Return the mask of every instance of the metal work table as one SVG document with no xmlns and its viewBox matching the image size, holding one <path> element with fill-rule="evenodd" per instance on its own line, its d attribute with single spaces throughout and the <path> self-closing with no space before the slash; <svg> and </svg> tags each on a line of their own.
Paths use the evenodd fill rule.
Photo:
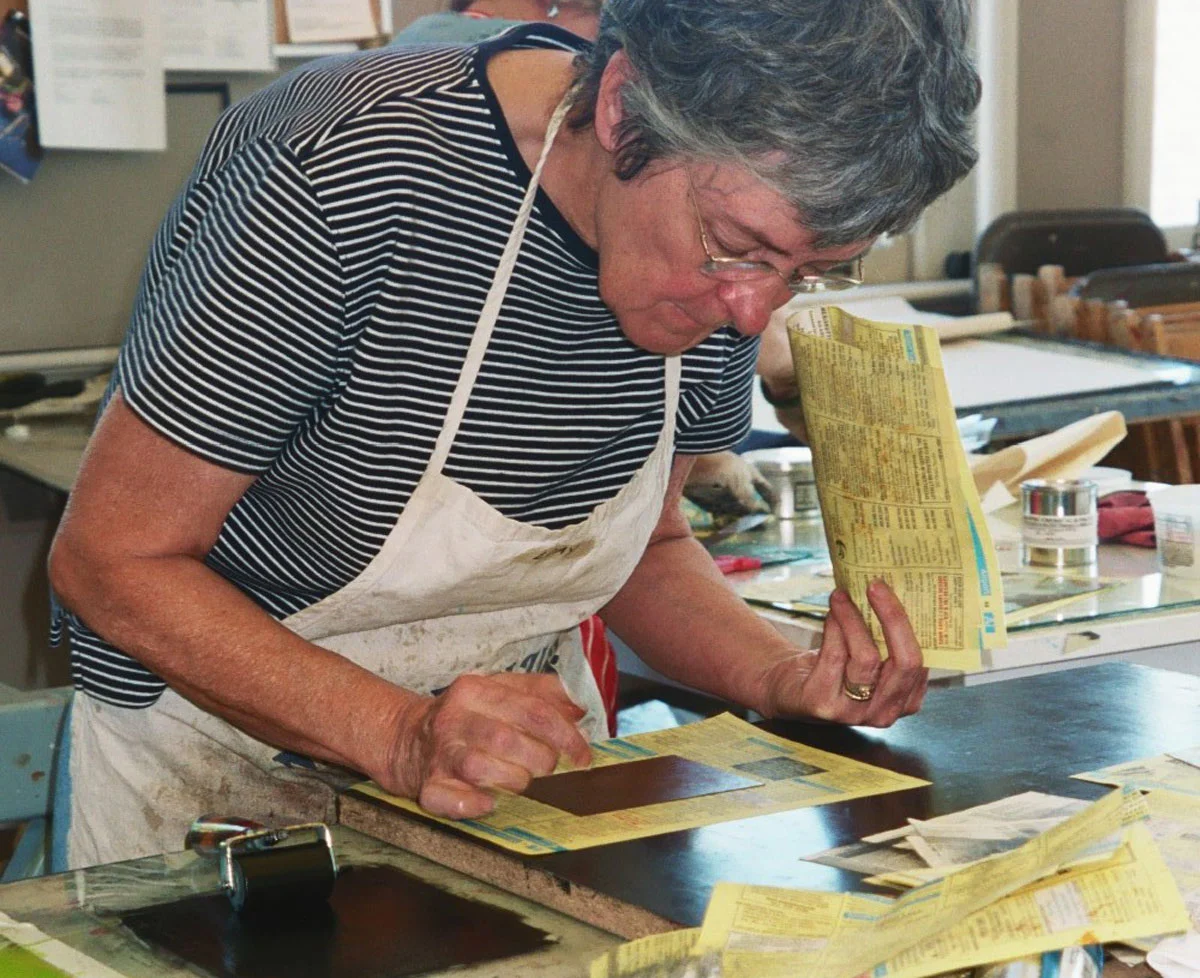
<svg viewBox="0 0 1200 978">
<path fill-rule="evenodd" d="M 970 674 L 934 670 L 931 681 L 939 685 L 973 685 L 1107 662 L 1122 661 L 1200 675 L 1200 583 L 1160 574 L 1153 549 L 1103 543 L 1099 550 L 1098 577 L 1120 582 L 1116 588 L 1081 598 L 1056 610 L 1008 627 L 1008 646 L 985 654 L 984 670 Z M 758 529 L 721 540 L 722 546 L 784 547 L 826 554 L 824 531 L 819 521 L 772 519 Z M 740 593 L 754 583 L 767 582 L 781 594 L 787 589 L 778 585 L 791 579 L 797 580 L 796 600 L 813 587 L 813 569 L 829 561 L 826 555 L 814 560 L 728 575 L 728 581 Z M 803 649 L 819 648 L 824 622 L 818 617 L 753 603 L 755 610 L 791 642 Z M 1020 568 L 1015 520 L 1019 520 L 1018 506 L 988 516 L 1002 573 L 1034 568 Z M 620 671 L 670 686 L 678 685 L 646 666 L 620 639 L 614 640 Z M 833 589 L 833 579 L 829 576 L 824 589 Z"/>
<path fill-rule="evenodd" d="M 1106 543 L 1100 547 L 1098 577 L 1122 582 L 1114 589 L 1082 598 L 1057 610 L 1009 627 L 1007 648 L 992 651 L 983 672 L 966 675 L 944 673 L 941 679 L 968 685 L 1107 661 L 1126 661 L 1200 674 L 1200 582 L 1165 576 L 1158 572 L 1155 550 Z M 825 551 L 824 531 L 819 522 L 771 521 L 759 530 L 729 538 L 723 543 L 754 542 Z M 759 607 L 760 614 L 802 649 L 819 647 L 823 622 L 816 618 Z M 989 517 L 1002 573 L 1018 570 L 1017 532 L 1012 520 L 1019 519 L 1018 507 L 1011 507 Z M 759 580 L 780 581 L 812 574 L 812 565 L 792 564 L 729 575 L 734 588 Z"/>
<path fill-rule="evenodd" d="M 1127 350 L 1081 340 L 1053 338 L 1020 330 L 989 337 L 989 341 L 1010 344 L 1019 348 L 1069 354 L 1079 359 L 1079 370 L 1086 370 L 1089 364 L 1108 364 L 1143 367 L 1147 373 L 1146 385 L 1086 393 L 1051 395 L 1035 399 L 972 405 L 961 410 L 960 414 L 981 414 L 998 420 L 991 438 L 1001 441 L 1021 440 L 1058 429 L 1086 417 L 1110 410 L 1121 411 L 1128 424 L 1190 416 L 1200 413 L 1200 364 Z"/>
<path fill-rule="evenodd" d="M 21 427 L 27 431 L 27 437 L 14 437 L 8 424 L 0 433 L 0 464 L 60 492 L 69 493 L 74 483 L 93 424 L 92 418 L 87 415 L 67 415 L 69 416 L 36 418 L 21 422 Z"/>
<path fill-rule="evenodd" d="M 928 780 L 927 787 L 743 819 L 660 836 L 544 856 L 524 856 L 398 810 L 352 789 L 342 798 L 341 821 L 530 894 L 629 937 L 701 922 L 714 884 L 725 881 L 837 891 L 866 889 L 859 874 L 804 860 L 807 855 L 903 824 L 907 818 L 926 819 L 1032 790 L 1093 800 L 1112 789 L 1070 778 L 1074 774 L 1187 747 L 1200 741 L 1200 677 L 1113 663 L 1075 672 L 1033 676 L 984 687 L 931 689 L 921 712 L 883 730 L 799 722 L 774 722 L 764 725 L 775 734 L 836 754 Z M 1105 974 L 1129 974 L 1122 966 L 1110 962 Z"/>
</svg>

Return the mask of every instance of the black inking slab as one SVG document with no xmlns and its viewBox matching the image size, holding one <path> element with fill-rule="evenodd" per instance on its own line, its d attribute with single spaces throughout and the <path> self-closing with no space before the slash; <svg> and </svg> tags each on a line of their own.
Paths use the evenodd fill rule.
<svg viewBox="0 0 1200 978">
<path fill-rule="evenodd" d="M 308 908 L 239 918 L 223 894 L 198 896 L 125 914 L 122 923 L 141 939 L 219 978 L 402 978 L 529 953 L 553 942 L 550 935 L 525 923 L 518 913 L 462 898 L 390 866 L 346 867 L 339 875 L 328 903 L 320 901 Z"/>
<path fill-rule="evenodd" d="M 664 755 L 656 757 L 535 778 L 524 793 L 528 797 L 578 816 L 594 815 L 759 786 L 763 783 L 675 755 Z"/>
</svg>

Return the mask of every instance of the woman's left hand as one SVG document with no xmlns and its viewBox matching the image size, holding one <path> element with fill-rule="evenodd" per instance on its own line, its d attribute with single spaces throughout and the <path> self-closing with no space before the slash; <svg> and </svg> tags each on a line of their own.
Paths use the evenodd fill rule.
<svg viewBox="0 0 1200 978">
<path fill-rule="evenodd" d="M 920 709 L 929 680 L 918 641 L 903 607 L 894 593 L 883 581 L 875 581 L 868 587 L 868 599 L 883 628 L 889 658 L 883 659 L 862 615 L 844 591 L 833 591 L 820 650 L 799 653 L 775 663 L 764 676 L 764 715 L 779 718 L 815 718 L 844 724 L 886 727 Z"/>
</svg>

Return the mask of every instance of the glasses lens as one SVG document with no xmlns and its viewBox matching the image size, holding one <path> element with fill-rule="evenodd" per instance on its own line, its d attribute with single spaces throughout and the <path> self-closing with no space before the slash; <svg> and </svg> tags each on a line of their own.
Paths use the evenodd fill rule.
<svg viewBox="0 0 1200 978">
<path fill-rule="evenodd" d="M 829 291 L 841 291 L 854 288 L 860 285 L 859 281 L 852 279 L 833 276 L 810 276 L 795 277 L 788 284 L 793 293 L 800 294 L 815 293 Z"/>
<path fill-rule="evenodd" d="M 734 282 L 754 281 L 769 278 L 778 278 L 779 274 L 775 268 L 767 263 L 734 259 L 725 259 L 711 258 L 700 267 L 704 274 L 719 281 Z"/>
</svg>

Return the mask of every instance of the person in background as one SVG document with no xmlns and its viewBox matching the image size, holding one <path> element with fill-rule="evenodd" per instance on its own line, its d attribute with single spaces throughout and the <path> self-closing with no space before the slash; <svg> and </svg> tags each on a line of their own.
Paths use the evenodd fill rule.
<svg viewBox="0 0 1200 978">
<path fill-rule="evenodd" d="M 68 865 L 77 867 L 177 848 L 191 818 L 226 810 L 271 823 L 330 820 L 348 772 L 359 772 L 436 814 L 472 819 L 492 810 L 495 790 L 520 792 L 559 763 L 589 764 L 588 740 L 605 736 L 603 706 L 582 650 L 580 624 L 596 613 L 658 673 L 762 714 L 885 727 L 921 708 L 928 677 L 906 611 L 882 580 L 867 589 L 889 653 L 885 660 L 854 602 L 835 589 L 819 650 L 796 649 L 734 594 L 679 513 L 694 456 L 731 449 L 746 433 L 759 336 L 796 285 L 824 279 L 884 233 L 904 230 L 975 163 L 970 126 L 980 87 L 967 50 L 969 0 L 607 0 L 594 46 L 550 23 L 520 25 L 476 46 L 393 48 L 309 63 L 232 107 L 219 123 L 154 242 L 113 380 L 51 553 L 50 576 L 70 635 L 75 686 L 69 737 Z"/>
<path fill-rule="evenodd" d="M 484 40 L 520 22 L 544 22 L 553 24 L 589 40 L 594 40 L 598 29 L 600 8 L 603 0 L 452 0 L 447 11 L 426 15 L 414 21 L 394 37 L 392 44 L 406 45 L 432 43 L 469 44 Z"/>
</svg>

